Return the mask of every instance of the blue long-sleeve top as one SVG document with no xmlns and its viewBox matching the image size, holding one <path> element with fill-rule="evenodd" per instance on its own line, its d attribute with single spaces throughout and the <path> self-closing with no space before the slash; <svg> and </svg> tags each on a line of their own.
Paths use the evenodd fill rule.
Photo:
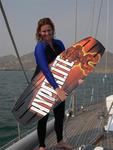
<svg viewBox="0 0 113 150">
<path fill-rule="evenodd" d="M 54 61 L 57 56 L 63 51 L 65 50 L 65 48 L 63 42 L 59 40 L 55 39 L 54 38 L 52 42 L 53 42 L 54 51 L 49 45 L 50 44 L 48 44 L 43 41 L 38 42 L 35 48 L 35 52 L 34 53 L 37 65 L 33 78 L 41 71 L 42 71 L 48 81 L 55 90 L 58 86 L 58 85 L 55 80 L 51 71 L 48 64 L 49 64 Z"/>
</svg>

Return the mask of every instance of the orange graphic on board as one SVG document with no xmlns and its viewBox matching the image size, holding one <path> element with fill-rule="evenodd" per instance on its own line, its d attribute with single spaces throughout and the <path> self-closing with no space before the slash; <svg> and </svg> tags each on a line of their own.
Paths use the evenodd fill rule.
<svg viewBox="0 0 113 150">
<path fill-rule="evenodd" d="M 99 54 L 96 53 L 98 52 L 92 52 L 94 53 L 90 52 L 86 52 L 84 47 L 80 45 L 73 45 L 74 48 L 77 49 L 77 47 L 80 49 L 76 50 L 76 60 L 74 65 L 73 68 L 75 67 L 79 69 L 84 73 L 82 74 L 86 76 L 90 73 L 88 72 L 92 72 L 95 65 L 100 61 L 101 55 Z"/>
</svg>

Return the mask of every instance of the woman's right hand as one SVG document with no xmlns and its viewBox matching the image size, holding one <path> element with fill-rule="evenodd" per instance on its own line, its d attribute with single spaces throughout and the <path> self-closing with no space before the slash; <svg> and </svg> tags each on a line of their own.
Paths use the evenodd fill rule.
<svg viewBox="0 0 113 150">
<path fill-rule="evenodd" d="M 65 101 L 68 95 L 63 89 L 64 88 L 57 88 L 54 90 L 58 93 L 57 94 L 61 101 Z"/>
</svg>

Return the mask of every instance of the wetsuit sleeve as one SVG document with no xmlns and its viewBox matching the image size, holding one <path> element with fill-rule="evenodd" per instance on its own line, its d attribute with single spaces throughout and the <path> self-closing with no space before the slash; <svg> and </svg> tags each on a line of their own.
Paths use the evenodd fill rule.
<svg viewBox="0 0 113 150">
<path fill-rule="evenodd" d="M 37 45 L 35 49 L 35 54 L 36 62 L 39 66 L 41 70 L 50 84 L 51 84 L 51 87 L 52 85 L 55 90 L 58 86 L 59 87 L 54 78 L 52 73 L 49 68 L 46 57 L 45 52 L 45 48 L 44 44 L 41 44 L 41 43 Z"/>
</svg>

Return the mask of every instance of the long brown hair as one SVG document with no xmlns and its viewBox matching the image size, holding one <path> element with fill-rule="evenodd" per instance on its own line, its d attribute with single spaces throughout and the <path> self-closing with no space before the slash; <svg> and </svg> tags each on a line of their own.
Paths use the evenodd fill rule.
<svg viewBox="0 0 113 150">
<path fill-rule="evenodd" d="M 42 40 L 39 32 L 40 32 L 42 26 L 45 25 L 50 25 L 53 31 L 53 37 L 55 33 L 55 28 L 54 24 L 50 18 L 43 18 L 39 20 L 38 23 L 36 31 L 36 40 L 38 41 Z"/>
</svg>

